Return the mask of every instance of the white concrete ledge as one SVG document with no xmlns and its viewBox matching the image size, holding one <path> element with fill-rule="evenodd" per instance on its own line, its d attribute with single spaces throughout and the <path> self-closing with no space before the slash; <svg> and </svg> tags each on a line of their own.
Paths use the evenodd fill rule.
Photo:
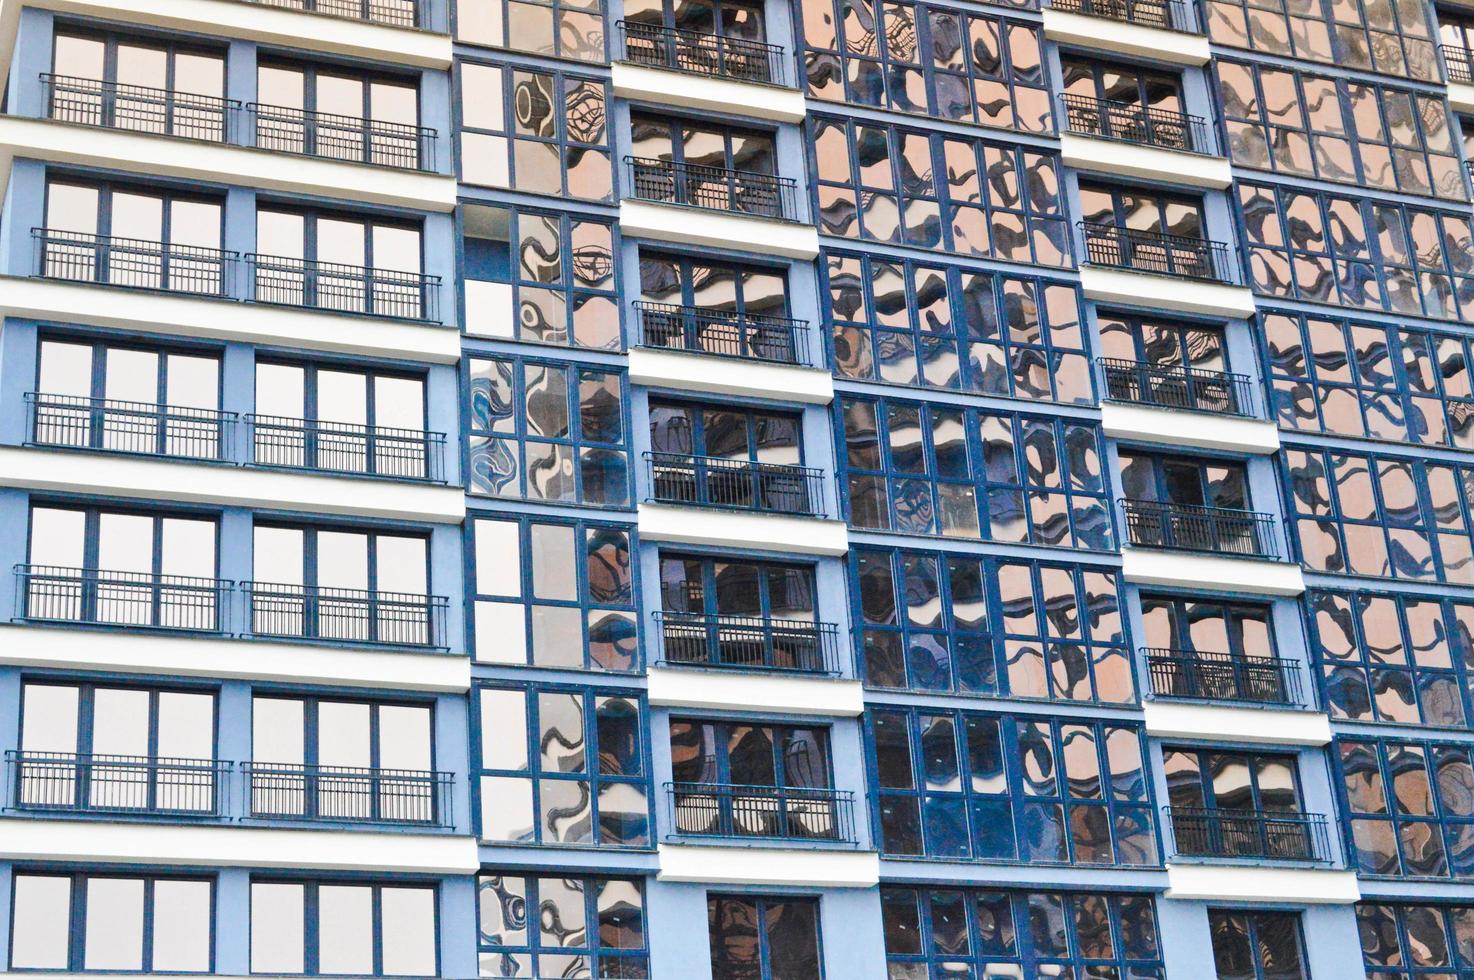
<svg viewBox="0 0 1474 980">
<path fill-rule="evenodd" d="M 262 681 L 436 692 L 464 692 L 470 688 L 470 662 L 465 656 L 229 638 L 152 633 L 140 630 L 67 628 L 0 624 L 0 663 L 14 666 L 203 678 L 226 677 Z"/>
<path fill-rule="evenodd" d="M 684 351 L 639 347 L 629 351 L 629 379 L 632 384 L 698 392 L 728 394 L 812 404 L 829 404 L 833 399 L 834 391 L 831 372 L 819 369 Z M 799 337 L 799 342 L 807 342 L 807 337 Z"/>
<path fill-rule="evenodd" d="M 208 298 L 34 278 L 0 277 L 0 315 L 122 329 L 149 335 L 203 338 L 432 363 L 455 364 L 460 358 L 461 338 L 457 330 L 443 325 L 365 317 Z"/>
<path fill-rule="evenodd" d="M 751 549 L 826 556 L 839 556 L 848 552 L 847 527 L 842 521 L 771 514 L 734 512 L 711 508 L 689 507 L 659 503 L 641 503 L 638 507 L 638 532 L 643 541 Z"/>
<path fill-rule="evenodd" d="M 672 70 L 665 70 L 616 61 L 611 67 L 614 96 L 655 104 L 662 108 L 682 107 L 702 111 L 718 112 L 780 122 L 801 122 L 806 116 L 806 99 L 799 90 L 780 86 L 704 76 Z"/>
<path fill-rule="evenodd" d="M 661 881 L 742 885 L 829 887 L 836 888 L 870 888 L 879 884 L 879 856 L 872 851 L 698 845 L 661 843 L 658 848 L 660 867 L 657 877 Z"/>
<path fill-rule="evenodd" d="M 1168 899 L 1207 901 L 1269 901 L 1277 903 L 1314 904 L 1353 904 L 1361 898 L 1355 872 L 1322 868 L 1255 867 L 1199 864 L 1175 864 L 1169 862 L 1167 869 L 1169 883 L 1164 897 Z"/>
<path fill-rule="evenodd" d="M 622 234 L 627 238 L 645 238 L 688 245 L 741 250 L 775 256 L 808 260 L 817 257 L 819 250 L 818 233 L 813 225 L 689 207 L 626 199 L 621 201 L 619 218 Z"/>
<path fill-rule="evenodd" d="M 1142 703 L 1147 734 L 1155 737 L 1199 739 L 1301 746 L 1322 746 L 1330 743 L 1332 736 L 1328 717 L 1323 712 L 1291 709 L 1187 703 L 1178 701 L 1147 700 Z"/>
<path fill-rule="evenodd" d="M 1089 172 L 1203 188 L 1224 189 L 1232 184 L 1232 168 L 1226 158 L 1140 145 L 1118 140 L 1111 140 L 1070 133 L 1060 133 L 1061 157 L 1064 165 Z"/>
<path fill-rule="evenodd" d="M 1239 319 L 1247 318 L 1255 312 L 1254 294 L 1247 287 L 1144 272 L 1131 271 L 1096 265 L 1085 264 L 1080 267 L 1082 286 L 1086 298 L 1094 301 L 1169 311 L 1221 316 Z"/>
<path fill-rule="evenodd" d="M 1042 11 L 1046 38 L 1063 44 L 1175 64 L 1195 66 L 1207 64 L 1212 56 L 1207 37 L 1159 28 L 1147 27 L 1103 17 L 1090 16 L 1047 7 Z"/>
<path fill-rule="evenodd" d="M 1450 81 L 1448 85 L 1448 99 L 1450 107 L 1453 111 L 1463 113 L 1474 113 L 1474 84 Z"/>
<path fill-rule="evenodd" d="M 1300 566 L 1293 563 L 1247 558 L 1232 558 L 1213 555 L 1127 547 L 1122 550 L 1124 576 L 1127 582 L 1143 585 L 1190 588 L 1284 596 L 1303 595 L 1305 585 Z"/>
<path fill-rule="evenodd" d="M 479 857 L 473 837 L 456 835 L 398 834 L 336 830 L 118 822 L 86 822 L 0 817 L 0 859 L 15 861 L 76 862 L 91 864 L 142 864 L 167 866 L 277 868 L 433 874 L 472 874 L 479 870 Z"/>
<path fill-rule="evenodd" d="M 463 488 L 247 467 L 29 447 L 0 447 L 0 485 L 26 489 L 124 496 L 158 500 L 453 524 L 464 521 L 465 499 Z"/>
<path fill-rule="evenodd" d="M 735 709 L 792 714 L 856 717 L 864 712 L 863 691 L 859 681 L 833 678 L 818 678 L 772 672 L 743 671 L 733 668 L 704 669 L 656 666 L 648 670 L 648 698 L 650 705 L 702 709 Z"/>
<path fill-rule="evenodd" d="M 1279 431 L 1274 423 L 1241 417 L 1108 401 L 1101 404 L 1103 432 L 1114 439 L 1239 452 L 1256 455 L 1271 455 L 1280 449 Z"/>
</svg>

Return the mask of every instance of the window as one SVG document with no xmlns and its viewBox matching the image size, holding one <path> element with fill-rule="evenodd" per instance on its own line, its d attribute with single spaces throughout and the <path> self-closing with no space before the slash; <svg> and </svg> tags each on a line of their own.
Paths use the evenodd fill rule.
<svg viewBox="0 0 1474 980">
<path fill-rule="evenodd" d="M 1181 76 L 1176 74 L 1151 70 L 1127 63 L 1097 61 L 1076 56 L 1064 56 L 1061 60 L 1064 93 L 1088 100 L 1110 102 L 1135 109 L 1177 114 L 1184 113 Z"/>
<path fill-rule="evenodd" d="M 256 301 L 416 319 L 431 316 L 433 295 L 422 274 L 421 229 L 417 224 L 342 214 L 260 208 L 257 213 L 253 295 Z"/>
<path fill-rule="evenodd" d="M 812 899 L 709 895 L 707 899 L 712 980 L 820 980 L 823 976 L 820 953 L 819 902 Z"/>
<path fill-rule="evenodd" d="M 655 303 L 729 313 L 735 317 L 787 317 L 789 313 L 786 283 L 786 270 L 780 267 L 742 264 L 704 257 L 698 258 L 641 248 L 640 253 L 641 299 Z"/>
<path fill-rule="evenodd" d="M 1202 197 L 1170 194 L 1144 188 L 1109 185 L 1080 181 L 1081 208 L 1084 221 L 1090 224 L 1112 227 L 1118 231 L 1151 236 L 1167 235 L 1202 240 L 1207 238 Z"/>
<path fill-rule="evenodd" d="M 477 662 L 523 664 L 541 667 L 633 672 L 640 662 L 630 531 L 626 528 L 602 525 L 475 517 L 472 522 L 475 563 L 474 594 L 474 655 Z"/>
<path fill-rule="evenodd" d="M 737 406 L 709 407 L 691 403 L 666 401 L 652 397 L 649 408 L 652 451 L 657 453 L 725 459 L 746 462 L 796 465 L 802 462 L 802 419 L 797 413 L 747 409 Z"/>
<path fill-rule="evenodd" d="M 1103 357 L 1131 361 L 1169 370 L 1224 372 L 1228 370 L 1227 352 L 1223 329 L 1218 327 L 1155 319 L 1147 320 L 1103 310 L 1098 316 Z"/>
<path fill-rule="evenodd" d="M 1297 764 L 1294 755 L 1198 749 L 1167 745 L 1163 747 L 1163 764 L 1178 853 L 1209 853 L 1220 857 L 1247 854 L 1271 858 L 1303 858 L 1309 842 L 1304 826 L 1257 822 L 1272 814 L 1298 815 L 1303 809 Z M 1207 811 L 1248 818 L 1243 823 L 1205 819 Z"/>
<path fill-rule="evenodd" d="M 61 121 L 218 141 L 226 139 L 225 58 L 221 52 L 190 44 L 89 32 L 64 28 L 55 33 L 52 63 L 53 75 L 47 79 L 50 117 Z"/>
<path fill-rule="evenodd" d="M 1455 727 L 1466 727 L 1474 712 L 1466 709 L 1466 697 L 1474 696 L 1474 604 L 1425 595 L 1318 590 L 1307 593 L 1307 609 L 1327 710 L 1337 719 Z"/>
<path fill-rule="evenodd" d="M 254 107 L 256 146 L 268 149 L 391 166 L 417 168 L 434 164 L 423 156 L 433 147 L 423 144 L 419 127 L 419 91 L 415 78 L 351 72 L 337 66 L 328 68 L 262 59 L 257 68 L 257 103 Z"/>
<path fill-rule="evenodd" d="M 1154 502 L 1186 507 L 1205 507 L 1242 510 L 1249 506 L 1247 468 L 1242 462 L 1232 460 L 1210 461 L 1201 457 L 1179 457 L 1124 450 L 1119 454 L 1122 490 L 1126 500 Z"/>
<path fill-rule="evenodd" d="M 1041 59 L 1038 26 L 1001 17 L 924 4 L 804 0 L 802 7 L 805 48 L 803 55 L 809 95 L 815 98 L 1024 132 L 1051 133 L 1054 127 Z M 1009 0 L 1004 6 L 1034 8 L 1032 0 Z"/>
<path fill-rule="evenodd" d="M 961 976 L 1012 977 L 1076 976 L 1130 977 L 1134 980 L 1162 980 L 1165 976 L 1158 940 L 1153 901 L 1150 896 L 1085 893 L 1013 892 L 981 889 L 881 887 L 883 930 L 891 980 L 922 980 L 963 971 Z"/>
<path fill-rule="evenodd" d="M 1274 656 L 1275 647 L 1272 610 L 1268 604 L 1235 602 L 1217 599 L 1144 593 L 1140 597 L 1146 645 L 1149 649 L 1187 651 L 1209 654 L 1227 654 L 1234 657 L 1266 658 Z"/>
<path fill-rule="evenodd" d="M 1299 913 L 1221 909 L 1208 909 L 1209 922 L 1216 973 L 1220 980 L 1306 980 Z"/>
<path fill-rule="evenodd" d="M 478 793 L 481 840 L 526 844 L 649 847 L 651 842 L 646 749 L 642 742 L 646 714 L 643 701 L 635 692 L 606 691 L 598 693 L 555 687 L 514 688 L 478 687 L 476 721 L 480 731 Z"/>
<path fill-rule="evenodd" d="M 72 874 L 17 870 L 13 880 L 10 967 L 16 970 L 106 971 L 213 973 L 213 883 L 210 879 L 149 877 L 83 872 Z"/>
<path fill-rule="evenodd" d="M 251 972 L 302 975 L 438 976 L 437 891 L 433 885 L 373 884 L 344 881 L 299 881 L 257 877 L 251 880 Z"/>
<path fill-rule="evenodd" d="M 810 136 L 814 156 L 820 232 L 831 235 L 900 244 L 1053 267 L 1071 267 L 1072 260 L 1055 156 L 973 140 L 822 116 L 810 116 Z"/>
<path fill-rule="evenodd" d="M 1378 904 L 1363 902 L 1355 906 L 1367 976 L 1377 980 L 1465 980 L 1474 974 L 1474 908 L 1466 905 L 1430 905 Z"/>
<path fill-rule="evenodd" d="M 455 36 L 464 43 L 524 51 L 579 61 L 600 63 L 608 60 L 605 49 L 606 23 L 602 0 L 458 0 L 455 13 Z"/>
<path fill-rule="evenodd" d="M 1357 199 L 1323 193 L 1240 182 L 1238 186 L 1253 288 L 1262 295 L 1444 319 L 1474 318 L 1474 287 L 1465 273 L 1474 270 L 1474 235 L 1467 215 L 1407 207 L 1382 200 Z"/>
<path fill-rule="evenodd" d="M 1272 54 L 1435 83 L 1439 81 L 1438 61 L 1423 4 L 1403 1 L 1378 5 L 1374 0 L 1299 4 L 1273 0 L 1211 0 L 1205 12 L 1210 39 L 1215 43 Z"/>
<path fill-rule="evenodd" d="M 1099 433 L 1093 425 L 1064 420 L 894 400 L 873 400 L 849 397 L 837 401 L 843 426 L 849 525 L 908 533 L 1097 549 L 1110 549 L 1113 538 L 1101 471 Z"/>
<path fill-rule="evenodd" d="M 1349 849 L 1361 874 L 1382 877 L 1474 879 L 1474 773 L 1469 745 L 1387 740 L 1374 741 L 1339 738 L 1334 747 L 1345 796 L 1344 812 Z"/>
<path fill-rule="evenodd" d="M 637 158 L 667 161 L 677 166 L 698 166 L 769 175 L 777 174 L 776 137 L 772 131 L 751 130 L 667 116 L 642 115 L 637 112 L 631 115 L 631 152 Z"/>
<path fill-rule="evenodd" d="M 460 65 L 461 157 L 462 178 L 468 183 L 585 200 L 608 201 L 612 195 L 612 171 L 606 122 L 609 87 L 599 80 L 553 71 L 539 71 L 462 61 Z"/>
<path fill-rule="evenodd" d="M 879 793 L 871 798 L 884 855 L 1048 864 L 1155 866 L 1160 863 L 1139 727 L 1096 722 L 925 709 L 872 709 L 867 716 L 866 735 Z"/>
<path fill-rule="evenodd" d="M 480 973 L 481 977 L 530 976 L 579 976 L 641 980 L 650 976 L 642 881 L 632 879 L 521 875 L 490 871 L 477 876 L 480 915 Z"/>
<path fill-rule="evenodd" d="M 625 414 L 624 374 L 611 368 L 537 362 L 514 357 L 470 357 L 469 362 L 469 469 L 471 492 L 484 495 L 627 508 L 630 502 L 629 467 Z"/>
<path fill-rule="evenodd" d="M 917 262 L 829 252 L 826 263 L 836 376 L 860 380 L 964 391 L 1032 400 L 1090 403 L 1094 401 L 1087 340 L 1082 331 L 1079 294 L 1073 284 Z"/>
<path fill-rule="evenodd" d="M 669 731 L 674 782 L 688 784 L 758 787 L 829 788 L 832 784 L 828 728 L 740 722 L 724 722 L 671 719 Z"/>
</svg>

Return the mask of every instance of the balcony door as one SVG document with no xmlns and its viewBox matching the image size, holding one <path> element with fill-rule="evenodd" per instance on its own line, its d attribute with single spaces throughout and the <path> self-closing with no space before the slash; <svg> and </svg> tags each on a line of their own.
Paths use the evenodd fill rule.
<svg viewBox="0 0 1474 980">
<path fill-rule="evenodd" d="M 1305 860 L 1315 858 L 1315 841 L 1305 820 L 1296 757 L 1289 754 L 1222 751 L 1167 746 L 1163 750 L 1163 762 L 1172 814 L 1172 829 L 1178 853 L 1199 856 Z"/>
</svg>

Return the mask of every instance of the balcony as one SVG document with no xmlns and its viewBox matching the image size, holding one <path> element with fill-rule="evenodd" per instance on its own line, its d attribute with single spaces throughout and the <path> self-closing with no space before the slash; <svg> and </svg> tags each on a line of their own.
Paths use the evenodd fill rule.
<svg viewBox="0 0 1474 980">
<path fill-rule="evenodd" d="M 1280 560 L 1277 524 L 1273 515 L 1263 512 L 1131 499 L 1122 499 L 1120 503 L 1125 516 L 1128 543 L 1136 547 L 1197 552 L 1273 560 Z"/>
<path fill-rule="evenodd" d="M 635 303 L 640 344 L 644 346 L 700 353 L 723 357 L 811 367 L 807 321 L 790 318 L 706 308 L 639 301 Z"/>
<path fill-rule="evenodd" d="M 422 16 L 423 12 L 420 0 L 245 0 L 264 6 L 297 10 L 394 27 L 413 28 L 423 28 Z"/>
<path fill-rule="evenodd" d="M 29 444 L 195 460 L 223 461 L 229 458 L 230 439 L 236 419 L 235 414 L 208 409 L 45 393 L 29 392 L 25 394 L 28 417 Z"/>
<path fill-rule="evenodd" d="M 845 843 L 856 844 L 853 793 L 824 788 L 776 787 L 701 783 L 675 782 L 665 784 L 674 835 L 682 837 L 709 837 Z"/>
<path fill-rule="evenodd" d="M 1112 400 L 1140 405 L 1245 417 L 1254 416 L 1252 383 L 1246 375 L 1189 368 L 1176 365 L 1157 365 L 1121 359 L 1101 358 L 1097 361 L 1105 382 L 1105 397 Z"/>
<path fill-rule="evenodd" d="M 789 60 L 783 47 L 749 39 L 670 28 L 663 25 L 622 20 L 618 22 L 626 60 L 637 65 L 736 81 L 790 87 Z"/>
<path fill-rule="evenodd" d="M 1086 246 L 1086 261 L 1092 264 L 1157 275 L 1234 285 L 1238 283 L 1227 244 L 1202 238 L 1139 231 L 1110 224 L 1081 221 L 1079 227 Z"/>
<path fill-rule="evenodd" d="M 425 274 L 250 253 L 245 256 L 250 299 L 259 303 L 418 321 L 439 321 L 438 304 L 440 277 Z"/>
<path fill-rule="evenodd" d="M 1471 59 L 1469 50 L 1461 45 L 1440 45 L 1439 49 L 1444 61 L 1448 83 L 1474 84 L 1474 65 L 1471 65 Z"/>
<path fill-rule="evenodd" d="M 220 817 L 224 810 L 225 783 L 232 764 L 215 760 L 8 750 L 6 754 L 7 778 L 12 809 L 27 811 L 142 815 L 177 817 Z"/>
<path fill-rule="evenodd" d="M 797 188 L 795 180 L 770 174 L 647 158 L 625 156 L 628 192 L 637 200 L 690 207 L 793 222 L 798 219 Z"/>
<path fill-rule="evenodd" d="M 1209 155 L 1217 152 L 1208 122 L 1202 117 L 1153 108 L 1137 104 L 1101 100 L 1067 93 L 1061 96 L 1065 132 L 1167 150 Z"/>
<path fill-rule="evenodd" d="M 1160 29 L 1193 34 L 1201 34 L 1190 18 L 1186 4 L 1181 0 L 1050 0 L 1049 7 L 1055 10 L 1115 21 L 1141 27 Z"/>
<path fill-rule="evenodd" d="M 757 617 L 707 614 L 662 610 L 654 614 L 661 643 L 661 664 L 834 676 L 838 674 L 838 632 L 835 624 Z"/>
<path fill-rule="evenodd" d="M 1171 806 L 1163 808 L 1171 831 L 1174 854 L 1179 857 L 1328 864 L 1331 860 L 1326 817 L 1320 814 Z"/>
<path fill-rule="evenodd" d="M 239 585 L 245 601 L 245 620 L 250 635 L 261 638 L 313 640 L 445 650 L 448 599 L 442 596 L 246 581 Z"/>
<path fill-rule="evenodd" d="M 228 629 L 228 597 L 233 583 L 218 579 L 128 571 L 103 570 L 41 565 L 19 564 L 14 567 L 17 584 L 17 607 L 19 618 L 31 621 L 138 627 L 204 633 L 219 633 Z"/>
<path fill-rule="evenodd" d="M 219 249 L 39 228 L 33 228 L 31 232 L 36 254 L 36 274 L 43 278 L 215 297 L 227 297 L 238 254 Z"/>
<path fill-rule="evenodd" d="M 452 826 L 453 774 L 446 772 L 253 762 L 242 764 L 250 817 L 262 819 L 341 823 L 345 822 L 440 828 Z"/>
<path fill-rule="evenodd" d="M 1250 657 L 1239 654 L 1160 648 L 1150 648 L 1145 651 L 1153 695 L 1164 698 L 1242 702 L 1278 707 L 1295 707 L 1305 704 L 1301 692 L 1300 661 L 1275 656 Z"/>
<path fill-rule="evenodd" d="M 235 127 L 241 105 L 238 101 L 171 90 L 43 73 L 40 78 L 50 119 L 60 122 L 216 142 L 227 142 L 236 138 Z"/>
<path fill-rule="evenodd" d="M 724 458 L 665 453 L 647 452 L 645 456 L 650 500 L 663 503 L 795 516 L 824 517 L 823 471 L 816 468 Z"/>
<path fill-rule="evenodd" d="M 353 474 L 391 479 L 445 483 L 444 461 L 445 433 L 249 414 L 244 416 L 254 466 L 307 470 L 339 474 Z"/>
<path fill-rule="evenodd" d="M 434 171 L 438 133 L 432 128 L 255 103 L 250 103 L 244 108 L 254 119 L 255 146 L 266 150 L 397 169 Z"/>
</svg>

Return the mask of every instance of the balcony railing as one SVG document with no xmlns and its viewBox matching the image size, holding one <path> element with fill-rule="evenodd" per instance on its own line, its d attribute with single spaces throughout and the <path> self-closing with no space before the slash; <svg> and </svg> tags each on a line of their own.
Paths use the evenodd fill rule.
<svg viewBox="0 0 1474 980">
<path fill-rule="evenodd" d="M 292 9 L 398 27 L 412 28 L 423 27 L 420 0 L 246 0 L 264 6 Z"/>
<path fill-rule="evenodd" d="M 806 366 L 811 364 L 807 339 L 808 325 L 806 321 L 783 317 L 641 301 L 634 304 L 638 319 L 641 343 L 650 347 L 691 351 L 720 356 Z"/>
<path fill-rule="evenodd" d="M 214 817 L 222 814 L 225 783 L 231 763 L 216 760 L 9 750 L 5 753 L 11 808 L 22 810 Z"/>
<path fill-rule="evenodd" d="M 1254 414 L 1253 385 L 1245 375 L 1183 367 L 1179 365 L 1158 365 L 1122 359 L 1100 358 L 1098 362 L 1105 382 L 1106 398 L 1113 401 L 1218 414 L 1250 417 Z"/>
<path fill-rule="evenodd" d="M 260 466 L 302 469 L 441 483 L 445 482 L 444 465 L 445 434 L 436 432 L 248 414 L 244 416 L 253 463 Z"/>
<path fill-rule="evenodd" d="M 1188 33 L 1201 34 L 1201 30 L 1190 18 L 1186 4 L 1181 0 L 1049 0 L 1049 4 L 1053 9 L 1090 16 L 1100 17 L 1145 27 L 1159 28 Z"/>
<path fill-rule="evenodd" d="M 41 565 L 19 564 L 14 567 L 17 584 L 17 609 L 24 620 L 129 626 L 198 632 L 223 632 L 227 627 L 228 596 L 233 584 L 226 580 L 188 576 Z"/>
<path fill-rule="evenodd" d="M 778 787 L 676 782 L 665 784 L 675 834 L 682 836 L 779 839 L 855 843 L 854 802 L 852 792 L 822 788 Z"/>
<path fill-rule="evenodd" d="M 1299 661 L 1276 657 L 1250 657 L 1238 654 L 1149 647 L 1146 652 L 1152 689 L 1155 696 L 1199 700 L 1239 701 L 1270 705 L 1297 706 L 1304 703 L 1301 694 Z"/>
<path fill-rule="evenodd" d="M 436 129 L 404 124 L 250 102 L 245 108 L 254 117 L 255 145 L 262 149 L 400 169 L 434 170 L 438 135 Z"/>
<path fill-rule="evenodd" d="M 1440 49 L 1446 68 L 1448 82 L 1467 83 L 1474 83 L 1474 65 L 1471 65 L 1471 59 L 1469 50 L 1463 46 L 1447 45 L 1441 45 Z"/>
<path fill-rule="evenodd" d="M 814 517 L 824 516 L 823 495 L 823 471 L 816 468 L 726 458 L 647 452 L 645 457 L 651 499 L 658 502 Z"/>
<path fill-rule="evenodd" d="M 629 193 L 635 198 L 647 201 L 682 205 L 792 221 L 797 220 L 797 188 L 795 180 L 769 174 L 648 158 L 626 156 L 625 161 Z"/>
<path fill-rule="evenodd" d="M 44 73 L 40 75 L 49 118 L 61 122 L 227 143 L 234 135 L 235 121 L 241 105 L 238 101 L 172 90 Z"/>
<path fill-rule="evenodd" d="M 1061 96 L 1066 131 L 1077 134 L 1199 154 L 1212 154 L 1216 151 L 1207 120 L 1202 117 L 1129 103 L 1103 100 L 1068 93 Z"/>
<path fill-rule="evenodd" d="M 1225 243 L 1200 238 L 1134 230 L 1111 224 L 1081 221 L 1079 226 L 1085 242 L 1087 261 L 1092 264 L 1127 269 L 1134 271 L 1230 284 L 1238 281 Z"/>
<path fill-rule="evenodd" d="M 834 624 L 758 617 L 707 614 L 662 610 L 655 613 L 662 646 L 662 659 L 664 663 L 752 670 L 783 671 L 831 675 L 839 673 L 837 628 Z"/>
<path fill-rule="evenodd" d="M 245 603 L 247 629 L 256 637 L 307 639 L 445 649 L 447 598 L 440 596 L 247 581 L 240 584 Z"/>
<path fill-rule="evenodd" d="M 1176 855 L 1181 856 L 1319 863 L 1331 861 L 1326 818 L 1322 814 L 1170 806 L 1164 808 L 1171 831 Z"/>
<path fill-rule="evenodd" d="M 410 320 L 437 320 L 440 277 L 424 274 L 249 253 L 245 256 L 252 299 L 260 303 L 310 308 Z"/>
<path fill-rule="evenodd" d="M 1134 546 L 1269 559 L 1281 558 L 1276 531 L 1277 525 L 1273 515 L 1261 512 L 1130 499 L 1120 501 L 1126 520 L 1128 541 Z"/>
<path fill-rule="evenodd" d="M 228 294 L 237 253 L 219 249 L 39 228 L 32 228 L 37 275 L 47 278 L 199 295 L 224 296 Z"/>
<path fill-rule="evenodd" d="M 663 25 L 621 20 L 618 26 L 623 37 L 626 60 L 646 67 L 667 68 L 697 74 L 743 81 L 786 86 L 790 84 L 785 51 L 781 46 L 742 38 L 670 28 Z"/>
<path fill-rule="evenodd" d="M 237 416 L 216 410 L 46 393 L 28 392 L 25 396 L 28 414 L 28 428 L 31 444 L 203 460 L 225 460 L 229 457 L 230 439 Z"/>
<path fill-rule="evenodd" d="M 410 825 L 444 828 L 451 825 L 453 776 L 447 772 L 251 762 L 242 765 L 250 815 L 255 818 Z"/>
</svg>

